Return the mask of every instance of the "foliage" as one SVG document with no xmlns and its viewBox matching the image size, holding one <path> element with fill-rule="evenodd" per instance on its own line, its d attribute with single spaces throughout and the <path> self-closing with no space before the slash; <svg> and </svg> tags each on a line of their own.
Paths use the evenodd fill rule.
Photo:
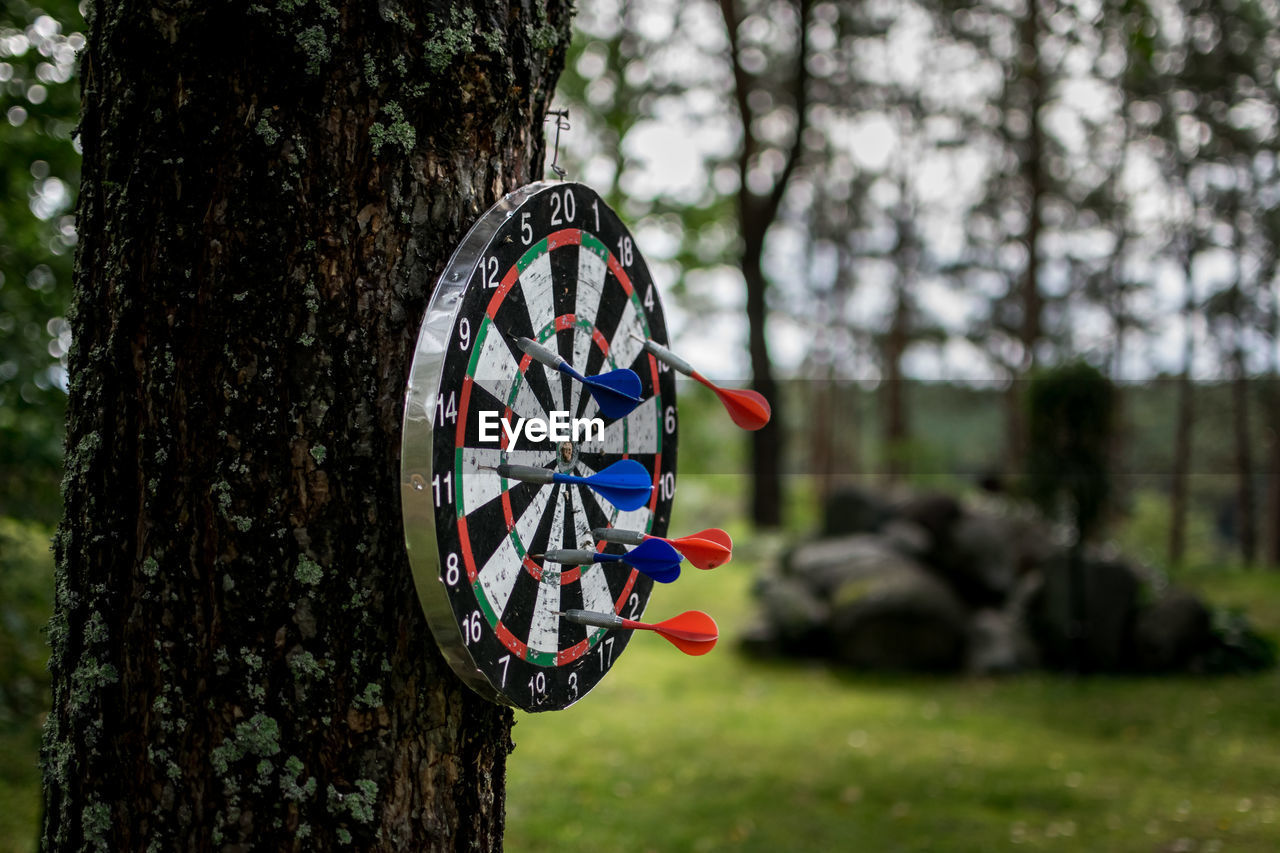
<svg viewBox="0 0 1280 853">
<path fill-rule="evenodd" d="M 72 139 L 79 106 L 75 53 L 85 42 L 79 31 L 80 16 L 74 3 L 57 0 L 40 8 L 19 0 L 0 6 L 0 166 L 0 352 L 0 513 L 34 515 L 50 521 L 57 512 L 57 469 L 61 456 L 66 354 L 70 346 L 70 331 L 65 315 L 70 293 L 72 254 L 76 236 L 72 212 L 79 180 L 79 154 Z"/>
<path fill-rule="evenodd" d="M 1065 518 L 1073 522 L 1081 540 L 1088 539 L 1102 518 L 1111 489 L 1110 461 L 1111 421 L 1113 390 L 1110 382 L 1095 368 L 1083 362 L 1076 362 L 1040 372 L 1032 378 L 1028 390 L 1029 436 L 1026 484 L 1027 494 L 1051 517 Z"/>
<path fill-rule="evenodd" d="M 49 654 L 41 632 L 52 610 L 52 563 L 48 529 L 31 523 L 0 517 L 0 853 L 34 849 L 39 798 L 39 775 L 35 761 L 40 739 L 39 721 L 48 708 L 48 675 L 45 666 Z"/>
</svg>

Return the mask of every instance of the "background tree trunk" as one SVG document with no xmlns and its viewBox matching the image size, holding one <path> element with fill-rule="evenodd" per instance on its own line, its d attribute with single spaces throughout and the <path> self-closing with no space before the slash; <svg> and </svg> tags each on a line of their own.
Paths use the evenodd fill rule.
<svg viewBox="0 0 1280 853">
<path fill-rule="evenodd" d="M 1254 476 L 1249 418 L 1249 381 L 1242 342 L 1243 330 L 1238 322 L 1233 328 L 1232 375 L 1233 423 L 1237 492 L 1236 496 L 1237 526 L 1241 560 L 1247 566 L 1254 565 L 1258 554 L 1258 543 L 1253 480 Z"/>
<path fill-rule="evenodd" d="M 44 743 L 47 848 L 136 850 L 279 849 L 492 849 L 501 847 L 505 764 L 512 714 L 473 696 L 443 664 L 420 612 L 405 555 L 397 483 L 401 410 L 410 352 L 434 280 L 468 225 L 501 194 L 537 177 L 544 147 L 541 124 L 568 42 L 569 3 L 513 4 L 482 0 L 429 14 L 423 5 L 336 3 L 260 7 L 116 2 L 94 3 L 84 64 L 83 173 L 75 295 L 64 519 L 57 537 L 57 605 L 50 631 L 55 700 Z"/>
<path fill-rule="evenodd" d="M 1180 567 L 1184 562 L 1186 550 L 1186 531 L 1192 450 L 1192 434 L 1195 418 L 1194 386 L 1191 375 L 1194 353 L 1194 331 L 1190 321 L 1195 306 L 1188 282 L 1188 299 L 1183 313 L 1186 338 L 1184 345 L 1183 366 L 1176 380 L 1177 394 L 1177 408 L 1171 478 L 1168 562 L 1172 567 Z"/>
</svg>

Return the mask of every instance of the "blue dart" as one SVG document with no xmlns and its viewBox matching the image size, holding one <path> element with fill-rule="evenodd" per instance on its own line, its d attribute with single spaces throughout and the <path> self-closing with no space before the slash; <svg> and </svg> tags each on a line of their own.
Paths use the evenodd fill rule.
<svg viewBox="0 0 1280 853">
<path fill-rule="evenodd" d="M 649 473 L 642 464 L 635 460 L 626 459 L 614 463 L 598 473 L 588 477 L 584 477 L 556 472 L 549 469 L 523 465 L 509 464 L 498 465 L 495 469 L 499 475 L 505 478 L 543 484 L 558 483 L 588 486 L 620 510 L 629 511 L 641 508 L 649 501 L 652 491 L 652 483 Z"/>
<path fill-rule="evenodd" d="M 588 377 L 581 374 L 560 355 L 526 337 L 516 338 L 517 346 L 535 360 L 547 367 L 560 371 L 581 383 L 588 389 L 603 415 L 611 419 L 623 418 L 632 412 L 641 402 L 642 385 L 639 376 L 632 370 L 624 368 L 614 370 Z"/>
<path fill-rule="evenodd" d="M 622 562 L 658 582 L 671 583 L 679 577 L 681 556 L 672 546 L 662 540 L 654 539 L 646 542 L 624 554 L 615 554 L 575 549 L 550 550 L 543 554 L 530 554 L 531 559 L 543 558 L 548 561 L 568 565 L 582 565 L 594 563 Z"/>
</svg>

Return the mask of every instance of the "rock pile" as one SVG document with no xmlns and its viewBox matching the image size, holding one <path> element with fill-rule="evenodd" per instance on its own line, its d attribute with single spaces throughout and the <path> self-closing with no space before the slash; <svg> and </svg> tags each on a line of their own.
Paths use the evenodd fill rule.
<svg viewBox="0 0 1280 853">
<path fill-rule="evenodd" d="M 1088 549 L 1074 563 L 1065 534 L 1037 516 L 1002 503 L 966 507 L 947 495 L 918 495 L 893 503 L 863 489 L 847 489 L 834 495 L 825 507 L 821 537 L 791 549 L 757 584 L 762 618 L 743 643 L 757 654 L 828 658 L 862 669 L 947 672 L 1004 673 L 1034 668 L 1077 669 L 1093 672 L 1172 672 L 1238 670 L 1270 665 L 1267 642 L 1244 626 L 1220 631 L 1206 605 L 1190 593 L 1166 589 L 1161 576 L 1106 550 Z"/>
</svg>

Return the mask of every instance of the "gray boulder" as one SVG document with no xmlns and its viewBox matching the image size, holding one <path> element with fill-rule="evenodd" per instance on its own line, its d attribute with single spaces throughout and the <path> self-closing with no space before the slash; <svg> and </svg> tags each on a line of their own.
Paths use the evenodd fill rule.
<svg viewBox="0 0 1280 853">
<path fill-rule="evenodd" d="M 784 573 L 806 585 L 814 595 L 821 599 L 830 601 L 836 589 L 848 582 L 894 574 L 900 570 L 916 570 L 920 566 L 899 551 L 883 537 L 872 534 L 854 534 L 836 538 L 822 539 L 800 545 L 791 552 L 784 566 Z"/>
<path fill-rule="evenodd" d="M 1213 642 L 1212 617 L 1207 607 L 1195 595 L 1182 591 L 1172 591 L 1138 614 L 1133 634 L 1133 662 L 1138 671 L 1157 673 L 1189 670 Z"/>
<path fill-rule="evenodd" d="M 807 585 L 792 577 L 775 576 L 764 577 L 757 585 L 756 592 L 761 605 L 761 614 L 767 630 L 761 629 L 753 632 L 753 639 L 761 643 L 767 639 L 774 649 L 757 648 L 757 651 L 804 656 L 823 654 L 827 622 L 830 610 L 829 605 L 813 594 Z"/>
<path fill-rule="evenodd" d="M 851 534 L 876 532 L 892 514 L 888 502 L 878 495 L 860 488 L 848 486 L 833 493 L 827 500 L 823 509 L 822 537 L 833 537 Z"/>
<path fill-rule="evenodd" d="M 1042 571 L 1038 587 L 1031 596 L 1027 610 L 1028 626 L 1044 664 L 1050 668 L 1106 672 L 1118 672 L 1127 668 L 1129 641 L 1137 613 L 1140 584 L 1133 568 L 1123 561 L 1092 558 L 1081 557 L 1078 575 L 1078 589 L 1074 590 L 1070 561 L 1065 557 L 1050 562 Z M 1079 597 L 1083 619 L 1079 625 L 1075 624 L 1075 596 Z"/>
<path fill-rule="evenodd" d="M 831 653 L 838 661 L 863 669 L 945 672 L 959 670 L 964 663 L 967 639 L 965 608 L 953 593 L 934 575 L 904 560 L 880 563 L 881 572 L 865 572 L 862 577 L 846 579 L 833 593 L 829 626 Z"/>
</svg>

